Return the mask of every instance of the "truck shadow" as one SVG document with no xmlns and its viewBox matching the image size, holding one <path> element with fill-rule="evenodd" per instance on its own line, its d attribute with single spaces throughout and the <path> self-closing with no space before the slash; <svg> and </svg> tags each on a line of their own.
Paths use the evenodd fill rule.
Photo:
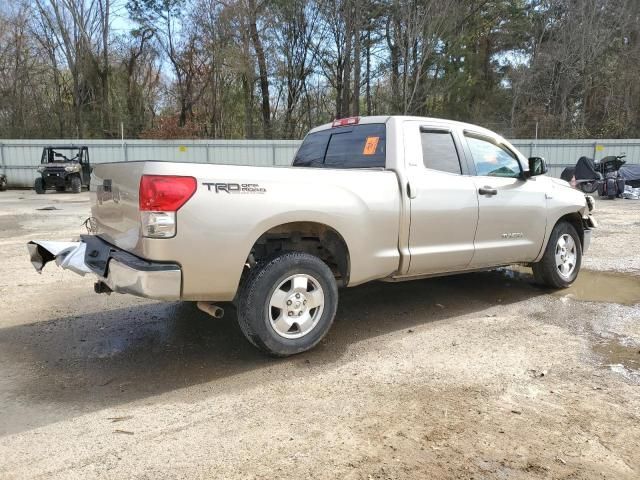
<svg viewBox="0 0 640 480">
<path fill-rule="evenodd" d="M 0 357 L 5 380 L 0 382 L 0 400 L 4 407 L 0 414 L 0 436 L 30 429 L 75 416 L 195 385 L 203 386 L 193 394 L 214 395 L 245 384 L 248 389 L 257 384 L 253 374 L 249 383 L 232 379 L 251 371 L 262 370 L 258 383 L 281 379 L 284 371 L 288 375 L 311 375 L 321 370 L 308 368 L 310 364 L 331 368 L 352 344 L 392 332 L 454 319 L 464 315 L 484 315 L 486 308 L 498 313 L 501 306 L 543 295 L 544 291 L 534 286 L 529 277 L 515 278 L 507 272 L 486 272 L 396 284 L 374 283 L 341 291 L 340 306 L 334 325 L 325 340 L 312 351 L 285 359 L 271 359 L 257 352 L 244 338 L 235 321 L 235 311 L 230 307 L 222 320 L 216 320 L 199 311 L 193 303 L 153 303 L 7 328 L 0 331 Z"/>
</svg>

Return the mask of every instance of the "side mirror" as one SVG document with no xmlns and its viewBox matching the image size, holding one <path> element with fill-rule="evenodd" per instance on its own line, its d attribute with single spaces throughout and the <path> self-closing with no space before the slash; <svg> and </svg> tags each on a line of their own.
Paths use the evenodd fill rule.
<svg viewBox="0 0 640 480">
<path fill-rule="evenodd" d="M 531 177 L 545 174 L 548 172 L 548 168 L 544 158 L 540 157 L 530 157 L 528 160 L 529 167 L 529 171 L 528 176 Z"/>
</svg>

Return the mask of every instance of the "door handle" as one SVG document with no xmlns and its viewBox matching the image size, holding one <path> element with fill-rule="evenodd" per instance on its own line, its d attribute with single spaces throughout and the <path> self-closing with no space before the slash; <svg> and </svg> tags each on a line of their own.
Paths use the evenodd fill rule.
<svg viewBox="0 0 640 480">
<path fill-rule="evenodd" d="M 497 189 L 493 188 L 489 186 L 486 186 L 479 188 L 478 193 L 482 195 L 487 195 L 492 196 L 490 195 L 495 195 L 498 193 Z"/>
<path fill-rule="evenodd" d="M 407 182 L 406 187 L 407 196 L 411 199 L 417 198 L 416 197 L 417 195 L 413 192 L 411 187 L 410 182 Z"/>
</svg>

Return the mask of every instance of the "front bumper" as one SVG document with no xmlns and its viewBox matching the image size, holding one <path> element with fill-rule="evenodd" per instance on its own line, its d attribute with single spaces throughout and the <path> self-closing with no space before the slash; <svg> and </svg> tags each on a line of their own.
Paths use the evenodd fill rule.
<svg viewBox="0 0 640 480">
<path fill-rule="evenodd" d="M 93 273 L 98 277 L 98 282 L 107 286 L 108 290 L 103 288 L 99 290 L 131 294 L 140 297 L 163 300 L 179 300 L 181 295 L 182 275 L 180 265 L 173 263 L 147 261 L 106 242 L 96 235 L 82 235 L 80 242 L 51 242 L 41 241 L 29 242 L 28 246 L 32 263 L 39 273 L 47 262 L 54 260 L 58 266 L 80 274 Z"/>
<path fill-rule="evenodd" d="M 591 241 L 592 234 L 592 230 L 584 230 L 583 233 L 584 238 L 583 239 L 583 253 L 584 253 L 589 249 Z"/>
<path fill-rule="evenodd" d="M 592 215 L 588 214 L 582 218 L 583 224 L 583 246 L 582 250 L 584 254 L 589 248 L 591 242 L 592 234 L 592 229 L 597 228 L 597 223 L 595 219 Z"/>
<path fill-rule="evenodd" d="M 66 182 L 67 172 L 46 172 L 46 171 L 42 173 L 42 177 L 45 187 L 57 187 L 66 186 Z"/>
</svg>

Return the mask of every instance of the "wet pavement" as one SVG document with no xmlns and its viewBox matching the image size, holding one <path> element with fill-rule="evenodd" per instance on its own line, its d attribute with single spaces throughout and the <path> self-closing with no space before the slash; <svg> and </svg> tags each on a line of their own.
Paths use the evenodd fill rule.
<svg viewBox="0 0 640 480">
<path fill-rule="evenodd" d="M 235 322 L 234 307 L 227 305 L 224 319 L 213 319 L 187 302 L 160 303 L 121 295 L 94 295 L 91 280 L 49 266 L 39 276 L 28 263 L 25 243 L 37 238 L 67 240 L 78 234 L 88 210 L 86 195 L 49 194 L 39 198 L 29 192 L 7 192 L 12 196 L 0 196 L 0 306 L 0 478 L 358 478 L 603 478 L 640 478 L 640 415 L 640 259 L 625 252 L 624 273 L 597 270 L 618 263 L 621 253 L 609 249 L 614 228 L 631 224 L 640 212 L 632 203 L 610 202 L 602 214 L 603 226 L 594 243 L 576 284 L 556 293 L 535 285 L 529 269 L 518 268 L 394 284 L 377 282 L 341 291 L 337 319 L 327 338 L 312 352 L 279 361 L 263 356 L 246 342 Z M 54 204 L 59 210 L 37 210 Z"/>
<path fill-rule="evenodd" d="M 550 292 L 554 295 L 581 301 L 590 301 L 621 304 L 630 306 L 640 304 L 640 276 L 622 273 L 590 271 L 583 269 L 574 283 L 569 288 Z M 518 266 L 498 270 L 506 277 L 533 284 L 534 279 L 530 268 Z"/>
</svg>

